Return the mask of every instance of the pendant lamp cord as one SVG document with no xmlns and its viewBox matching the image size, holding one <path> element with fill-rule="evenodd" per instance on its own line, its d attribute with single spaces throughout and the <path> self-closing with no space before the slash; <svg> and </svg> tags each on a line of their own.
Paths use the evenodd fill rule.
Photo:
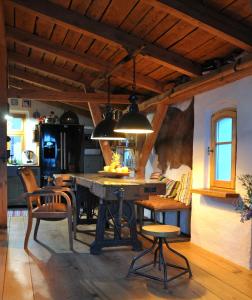
<svg viewBox="0 0 252 300">
<path fill-rule="evenodd" d="M 108 99 L 107 97 L 108 102 L 108 106 L 110 106 L 111 99 L 110 96 L 110 91 L 111 93 L 110 88 L 111 90 L 110 83 L 110 77 L 112 76 L 108 76 L 107 91 Z"/>
<path fill-rule="evenodd" d="M 136 87 L 136 56 L 133 56 L 133 82 L 132 87 L 133 93 L 135 93 Z"/>
</svg>

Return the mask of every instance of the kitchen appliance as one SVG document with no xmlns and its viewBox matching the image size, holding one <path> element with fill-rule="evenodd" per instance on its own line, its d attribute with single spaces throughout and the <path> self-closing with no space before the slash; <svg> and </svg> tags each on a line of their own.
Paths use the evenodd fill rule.
<svg viewBox="0 0 252 300">
<path fill-rule="evenodd" d="M 41 186 L 46 185 L 49 181 L 53 174 L 74 173 L 83 172 L 84 162 L 83 163 L 84 145 L 84 126 L 80 125 L 71 125 L 67 124 L 63 125 L 57 124 L 40 124 L 40 162 L 41 182 Z"/>
<path fill-rule="evenodd" d="M 96 173 L 100 170 L 102 170 L 104 165 L 104 161 L 99 144 L 98 140 L 91 139 L 93 128 L 89 127 L 85 127 L 84 132 L 85 130 L 84 140 L 85 138 L 84 147 L 84 173 Z"/>
<path fill-rule="evenodd" d="M 37 163 L 36 155 L 33 151 L 29 150 L 24 150 L 22 154 L 22 162 L 25 164 L 32 164 L 32 165 Z"/>
</svg>

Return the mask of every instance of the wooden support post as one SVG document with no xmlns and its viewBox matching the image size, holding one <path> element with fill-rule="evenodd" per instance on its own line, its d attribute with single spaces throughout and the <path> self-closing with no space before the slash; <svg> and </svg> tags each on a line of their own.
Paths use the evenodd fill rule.
<svg viewBox="0 0 252 300">
<path fill-rule="evenodd" d="M 147 136 L 143 145 L 142 151 L 140 153 L 139 157 L 139 161 L 136 172 L 137 178 L 144 178 L 145 174 L 145 167 L 147 163 L 148 159 L 160 130 L 162 124 L 167 112 L 168 106 L 169 105 L 163 104 L 158 104 L 156 110 L 156 111 L 153 117 L 152 123 L 152 127 L 154 131 L 154 132 L 148 135 Z"/>
<path fill-rule="evenodd" d="M 4 116 L 7 111 L 8 104 L 7 91 L 7 52 L 5 34 L 4 9 L 3 1 L 0 1 L 0 228 L 7 228 L 7 153 L 6 148 L 7 126 Z"/>
<path fill-rule="evenodd" d="M 88 103 L 90 112 L 94 125 L 95 127 L 101 120 L 102 122 L 102 114 L 98 104 L 92 103 L 90 102 Z M 112 157 L 112 151 L 111 149 L 108 141 L 99 141 L 103 156 L 106 165 L 109 165 L 111 161 Z"/>
</svg>

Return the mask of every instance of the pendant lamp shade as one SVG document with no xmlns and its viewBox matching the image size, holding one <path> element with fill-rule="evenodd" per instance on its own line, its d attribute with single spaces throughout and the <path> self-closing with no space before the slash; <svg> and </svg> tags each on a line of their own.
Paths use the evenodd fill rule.
<svg viewBox="0 0 252 300">
<path fill-rule="evenodd" d="M 113 117 L 112 113 L 106 113 L 104 120 L 103 120 L 99 123 L 97 125 L 94 130 L 92 134 L 91 139 L 102 140 L 124 140 L 125 138 L 124 134 L 115 132 L 114 129 L 116 125 L 117 122 L 113 119 Z"/>
<path fill-rule="evenodd" d="M 122 133 L 115 133 L 114 129 L 117 123 L 113 118 L 113 113 L 112 108 L 110 104 L 110 77 L 108 77 L 108 103 L 107 103 L 105 116 L 103 120 L 97 124 L 93 132 L 92 133 L 91 139 L 100 140 L 124 140 L 126 139 L 124 134 Z"/>
<path fill-rule="evenodd" d="M 144 114 L 140 113 L 139 110 L 137 103 L 137 98 L 135 90 L 136 89 L 135 76 L 135 56 L 133 59 L 133 80 L 132 93 L 129 98 L 130 103 L 129 112 L 125 113 L 119 121 L 115 127 L 115 132 L 119 133 L 140 134 L 145 134 L 152 133 L 153 131 L 152 127 L 149 121 Z"/>
<path fill-rule="evenodd" d="M 129 112 L 125 113 L 119 121 L 115 127 L 115 132 L 117 133 L 142 134 L 146 134 L 154 132 L 150 123 L 146 117 L 141 113 L 139 111 L 138 107 L 136 103 L 136 99 L 135 98 L 129 108 Z M 130 100 L 131 102 L 133 97 L 136 98 L 136 96 L 135 95 L 131 95 Z"/>
</svg>

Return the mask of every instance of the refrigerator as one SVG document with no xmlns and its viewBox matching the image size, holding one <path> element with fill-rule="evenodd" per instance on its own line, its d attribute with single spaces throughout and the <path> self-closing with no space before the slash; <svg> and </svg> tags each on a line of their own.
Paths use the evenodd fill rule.
<svg viewBox="0 0 252 300">
<path fill-rule="evenodd" d="M 70 173 L 74 173 L 83 172 L 84 164 L 83 158 L 84 150 L 84 126 L 80 125 L 72 125 L 64 124 L 66 125 L 56 124 L 40 124 L 40 152 L 39 158 L 40 166 L 41 186 L 48 185 L 48 178 L 55 174 Z"/>
</svg>

